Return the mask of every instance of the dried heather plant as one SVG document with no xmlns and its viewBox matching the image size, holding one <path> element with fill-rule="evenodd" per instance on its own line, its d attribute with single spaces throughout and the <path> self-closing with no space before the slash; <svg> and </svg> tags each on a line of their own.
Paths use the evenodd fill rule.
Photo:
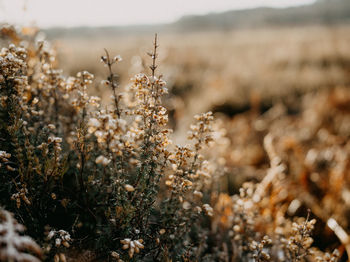
<svg viewBox="0 0 350 262">
<path fill-rule="evenodd" d="M 1 51 L 1 113 L 6 121 L 1 122 L 1 132 L 6 139 L 1 144 L 1 159 L 2 185 L 0 189 L 4 202 L 28 227 L 28 232 L 41 241 L 47 225 L 73 233 L 75 239 L 86 239 L 82 246 L 92 248 L 101 259 L 116 253 L 123 260 L 136 259 L 159 260 L 171 257 L 175 259 L 190 253 L 194 232 L 199 229 L 195 224 L 200 220 L 213 215 L 213 209 L 203 201 L 213 170 L 200 152 L 212 139 L 211 123 L 213 119 L 211 112 L 196 116 L 196 124 L 192 126 L 189 139 L 193 141 L 193 146 L 171 146 L 170 131 L 167 127 L 168 118 L 166 109 L 162 104 L 161 97 L 167 93 L 166 83 L 156 73 L 158 44 L 156 35 L 153 50 L 149 54 L 151 58 L 150 75 L 138 74 L 133 79 L 132 85 L 121 94 L 113 67 L 122 60 L 118 55 L 112 59 L 107 50 L 101 60 L 108 69 L 108 78 L 101 83 L 112 91 L 112 103 L 106 107 L 101 107 L 100 98 L 88 95 L 89 86 L 93 83 L 94 76 L 86 71 L 79 72 L 75 77 L 65 77 L 56 66 L 54 53 L 46 42 L 29 45 L 33 51 L 11 45 Z M 72 245 L 68 242 L 55 237 L 55 245 L 46 249 L 47 257 L 64 262 L 65 256 L 58 241 L 68 248 Z"/>
</svg>

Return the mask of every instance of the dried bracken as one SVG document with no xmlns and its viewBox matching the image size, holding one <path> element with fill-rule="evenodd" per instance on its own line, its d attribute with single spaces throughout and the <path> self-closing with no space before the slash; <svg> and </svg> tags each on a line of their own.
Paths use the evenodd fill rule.
<svg viewBox="0 0 350 262">
<path fill-rule="evenodd" d="M 0 210 L 0 261 L 4 261 L 33 262 L 39 262 L 42 255 L 42 251 L 38 244 L 35 243 L 33 239 L 27 236 L 23 236 L 21 235 L 25 229 L 23 225 L 20 224 L 14 219 L 10 213 L 4 210 Z"/>
</svg>

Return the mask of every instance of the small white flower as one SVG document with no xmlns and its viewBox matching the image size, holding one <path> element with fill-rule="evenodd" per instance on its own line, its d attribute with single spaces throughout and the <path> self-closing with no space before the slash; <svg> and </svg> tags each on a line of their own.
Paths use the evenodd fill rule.
<svg viewBox="0 0 350 262">
<path fill-rule="evenodd" d="M 101 83 L 101 85 L 108 86 L 110 85 L 110 81 L 106 80 L 102 80 Z"/>
<path fill-rule="evenodd" d="M 114 57 L 113 60 L 114 62 L 118 62 L 122 61 L 122 57 L 119 55 L 118 55 Z"/>
<path fill-rule="evenodd" d="M 103 164 L 101 165 L 107 166 L 110 162 L 112 160 L 105 158 L 107 157 L 105 157 L 101 155 L 100 156 L 96 158 L 95 162 L 97 163 L 95 164 Z"/>
<path fill-rule="evenodd" d="M 55 125 L 51 124 L 50 123 L 47 127 L 51 130 L 54 130 L 55 129 Z"/>
<path fill-rule="evenodd" d="M 123 245 L 122 249 L 127 250 L 125 249 L 129 249 L 128 253 L 130 258 L 132 258 L 134 255 L 134 253 L 139 253 L 140 251 L 140 249 L 144 249 L 143 241 L 142 239 L 134 240 L 129 239 L 131 238 L 127 238 L 123 240 L 120 240 L 121 244 L 123 244 Z"/>
<path fill-rule="evenodd" d="M 94 118 L 90 118 L 88 122 L 88 126 L 97 128 L 101 126 L 101 124 L 98 119 Z"/>
<path fill-rule="evenodd" d="M 135 189 L 132 185 L 128 184 L 127 184 L 123 187 L 129 192 L 133 192 Z"/>
<path fill-rule="evenodd" d="M 212 207 L 208 204 L 203 204 L 203 206 L 202 206 L 205 212 L 208 216 L 213 216 L 213 211 L 214 211 Z"/>
</svg>

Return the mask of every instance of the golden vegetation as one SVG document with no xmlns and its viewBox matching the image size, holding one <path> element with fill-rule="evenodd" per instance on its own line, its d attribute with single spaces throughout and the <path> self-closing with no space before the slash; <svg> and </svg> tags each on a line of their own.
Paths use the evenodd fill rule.
<svg viewBox="0 0 350 262">
<path fill-rule="evenodd" d="M 11 230 L 14 240 L 6 236 L 14 224 L 19 232 L 24 231 L 7 211 L 1 211 L 0 232 L 0 260 L 25 261 L 51 260 L 56 261 L 330 261 L 345 261 L 350 251 L 348 232 L 349 186 L 348 180 L 350 123 L 349 119 L 348 58 L 346 27 L 335 28 L 337 50 L 329 41 L 321 48 L 312 48 L 315 40 L 308 35 L 297 38 L 302 29 L 292 30 L 290 48 L 300 47 L 295 53 L 283 53 L 279 46 L 285 39 L 273 40 L 266 30 L 257 31 L 258 39 L 253 46 L 245 32 L 238 32 L 238 45 L 229 36 L 218 44 L 217 40 L 199 41 L 204 47 L 195 52 L 183 42 L 172 42 L 170 36 L 165 36 L 165 47 L 170 42 L 174 48 L 186 50 L 182 56 L 170 49 L 168 57 L 162 61 L 165 73 L 178 72 L 173 79 L 169 76 L 171 96 L 163 103 L 162 99 L 168 92 L 165 81 L 158 71 L 159 48 L 156 36 L 148 63 L 137 57 L 133 59 L 143 73 L 136 72 L 129 85 L 123 83 L 136 64 L 123 67 L 121 57 L 108 49 L 98 55 L 101 69 L 92 69 L 97 77 L 87 71 L 74 72 L 75 77 L 67 76 L 59 69 L 55 53 L 47 42 L 35 40 L 35 32 L 19 32 L 8 26 L 1 30 L 4 46 L 0 53 L 0 135 L 0 205 L 13 213 L 15 218 L 28 229 L 26 233 L 38 243 Z M 212 112 L 197 115 L 187 134 L 187 145 L 174 145 L 171 139 L 183 141 L 182 124 L 174 136 L 169 126 L 166 105 L 175 105 L 178 97 L 193 104 L 175 110 L 177 126 L 182 122 L 181 113 L 194 114 L 197 110 L 216 108 L 219 103 L 236 103 L 228 97 L 235 86 L 234 92 L 244 87 L 244 98 L 239 103 L 249 104 L 247 113 L 221 115 L 216 121 Z M 261 111 L 265 99 L 292 93 L 297 89 L 303 89 L 300 97 L 292 107 L 282 99 Z M 267 48 L 275 48 L 275 59 L 265 64 L 255 63 L 256 59 L 266 59 Z M 179 82 L 194 83 L 191 91 L 179 92 Z M 191 96 L 203 86 L 207 86 L 196 99 Z M 224 67 L 224 56 L 236 58 Z M 88 67 L 97 68 L 97 62 L 88 62 Z M 18 251 L 3 249 L 14 244 Z M 203 74 L 205 68 L 213 68 L 212 73 Z M 247 44 L 246 54 L 238 50 Z M 325 29 L 317 28 L 318 38 Z M 202 68 L 202 73 L 195 73 L 196 68 Z M 335 87 L 319 91 L 319 87 Z M 301 51 L 310 47 L 307 55 Z M 94 96 L 99 90 L 103 97 Z"/>
</svg>

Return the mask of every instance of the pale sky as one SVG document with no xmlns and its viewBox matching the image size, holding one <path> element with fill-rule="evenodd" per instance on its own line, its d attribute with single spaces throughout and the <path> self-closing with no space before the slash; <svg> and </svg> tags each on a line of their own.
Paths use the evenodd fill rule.
<svg viewBox="0 0 350 262">
<path fill-rule="evenodd" d="M 0 0 L 0 23 L 5 22 L 18 25 L 36 25 L 42 27 L 63 26 L 67 27 L 80 26 L 93 26 L 124 25 L 166 23 L 175 21 L 184 15 L 195 14 L 204 14 L 212 12 L 218 12 L 236 9 L 252 8 L 260 6 L 281 7 L 313 3 L 316 0 Z"/>
</svg>

